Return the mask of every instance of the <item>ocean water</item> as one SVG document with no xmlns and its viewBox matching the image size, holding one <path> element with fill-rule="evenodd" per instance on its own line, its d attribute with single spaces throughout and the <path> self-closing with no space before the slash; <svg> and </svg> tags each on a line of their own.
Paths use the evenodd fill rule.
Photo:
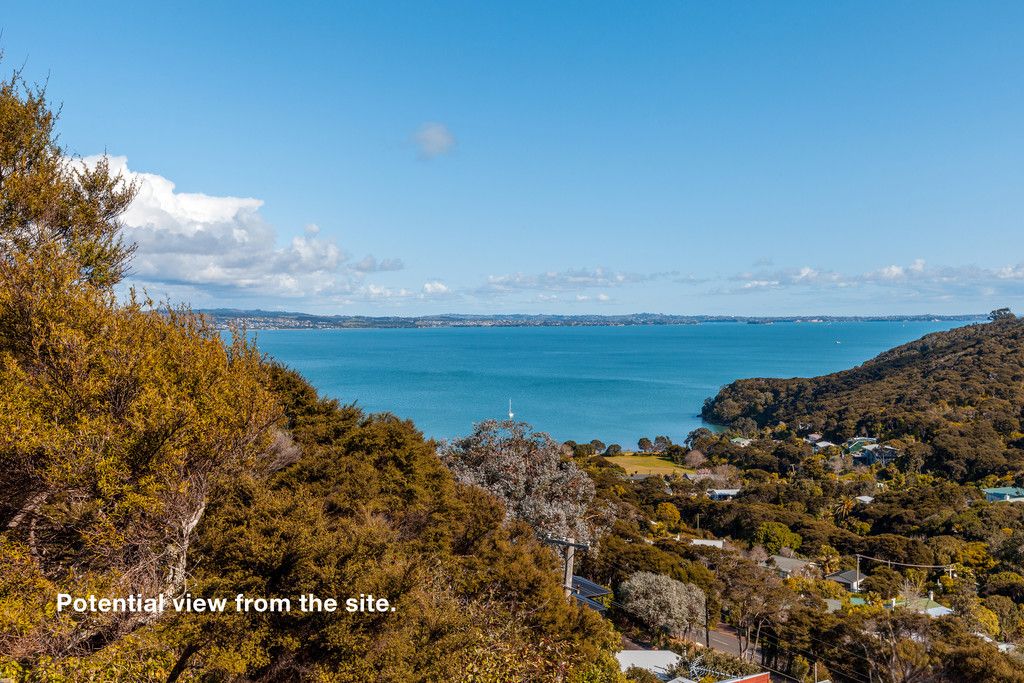
<svg viewBox="0 0 1024 683">
<path fill-rule="evenodd" d="M 814 376 L 852 367 L 896 345 L 965 323 L 945 322 L 873 322 L 744 324 L 728 323 L 671 326 L 301 330 L 262 330 L 255 334 L 260 350 L 303 374 L 321 393 L 372 412 L 389 412 L 414 421 L 427 437 L 446 438 L 467 434 L 480 419 L 505 418 L 511 398 L 515 416 L 560 440 L 588 441 L 595 438 L 630 448 L 643 436 L 667 435 L 677 442 L 702 423 L 699 414 L 703 401 L 725 384 L 738 378 Z"/>
</svg>

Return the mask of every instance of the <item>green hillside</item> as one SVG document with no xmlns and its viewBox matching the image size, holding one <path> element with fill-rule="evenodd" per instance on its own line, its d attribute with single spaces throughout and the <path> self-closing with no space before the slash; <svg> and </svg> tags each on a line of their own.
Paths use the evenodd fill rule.
<svg viewBox="0 0 1024 683">
<path fill-rule="evenodd" d="M 908 467 L 939 472 L 961 481 L 976 480 L 987 475 L 1012 473 L 1024 469 L 1024 435 L 1022 428 L 1022 408 L 1024 404 L 1024 322 L 1007 317 L 988 324 L 976 324 L 930 335 L 886 352 L 856 368 L 820 377 L 787 379 L 742 379 L 727 385 L 703 407 L 704 418 L 715 423 L 742 426 L 752 421 L 761 427 L 782 423 L 802 433 L 818 431 L 834 442 L 861 435 L 904 440 Z"/>
</svg>

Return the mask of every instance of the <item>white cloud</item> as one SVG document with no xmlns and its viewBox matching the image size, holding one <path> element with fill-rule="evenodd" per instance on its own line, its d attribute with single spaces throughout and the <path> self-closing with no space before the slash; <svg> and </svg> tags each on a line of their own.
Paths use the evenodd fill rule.
<svg viewBox="0 0 1024 683">
<path fill-rule="evenodd" d="M 908 265 L 892 264 L 868 272 L 847 274 L 805 266 L 800 268 L 772 271 L 745 272 L 729 277 L 738 285 L 714 290 L 714 294 L 729 294 L 772 289 L 801 288 L 807 291 L 823 291 L 831 289 L 883 288 L 899 292 L 904 296 L 931 298 L 946 301 L 969 295 L 994 296 L 1020 296 L 1024 291 L 1024 264 L 994 268 L 984 268 L 976 266 L 930 266 L 922 259 L 916 259 Z"/>
<path fill-rule="evenodd" d="M 260 199 L 179 192 L 171 180 L 156 174 L 135 172 L 128 167 L 127 157 L 109 158 L 112 169 L 137 185 L 137 196 L 122 217 L 125 239 L 138 245 L 132 264 L 131 281 L 147 285 L 172 286 L 182 291 L 228 293 L 248 293 L 265 297 L 344 296 L 375 295 L 371 288 L 362 284 L 365 273 L 399 269 L 403 266 L 398 259 L 378 259 L 369 255 L 353 265 L 344 250 L 332 240 L 321 237 L 319 225 L 305 225 L 304 234 L 294 237 L 287 244 L 279 244 L 275 229 L 259 214 L 263 203 Z M 101 157 L 95 156 L 82 160 L 92 165 Z"/>
<path fill-rule="evenodd" d="M 518 291 L 533 290 L 549 292 L 566 291 L 573 291 L 586 288 L 604 287 L 616 287 L 645 282 L 676 274 L 672 273 L 643 274 L 615 271 L 599 267 L 592 269 L 570 269 L 562 271 L 550 271 L 534 275 L 518 273 L 488 277 L 486 282 L 479 288 L 477 293 L 485 295 L 494 295 Z"/>
<path fill-rule="evenodd" d="M 368 255 L 354 264 L 352 268 L 357 271 L 362 273 L 392 271 L 402 270 L 405 267 L 401 259 L 376 259 L 373 255 Z"/>
<path fill-rule="evenodd" d="M 436 281 L 429 281 L 424 284 L 422 288 L 423 293 L 427 295 L 438 295 L 447 294 L 451 291 L 443 282 L 434 280 Z"/>
<path fill-rule="evenodd" d="M 454 147 L 456 143 L 455 137 L 444 124 L 435 122 L 426 122 L 415 133 L 414 140 L 418 148 L 420 157 L 426 159 L 432 159 L 450 152 Z"/>
</svg>

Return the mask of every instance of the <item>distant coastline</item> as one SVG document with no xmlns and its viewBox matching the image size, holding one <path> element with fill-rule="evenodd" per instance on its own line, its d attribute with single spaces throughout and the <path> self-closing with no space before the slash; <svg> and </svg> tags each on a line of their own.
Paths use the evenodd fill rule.
<svg viewBox="0 0 1024 683">
<path fill-rule="evenodd" d="M 797 323 L 937 321 L 958 321 L 971 322 L 987 320 L 987 314 L 938 315 L 885 315 L 839 316 L 830 315 L 780 316 L 676 315 L 644 313 L 617 315 L 498 314 L 483 315 L 469 314 L 449 314 L 418 316 L 381 316 L 319 315 L 296 312 L 231 309 L 218 309 L 199 310 L 221 329 L 238 324 L 250 329 L 421 329 L 468 327 L 596 327 L 687 325 L 714 323 L 745 323 L 752 324 Z"/>
</svg>

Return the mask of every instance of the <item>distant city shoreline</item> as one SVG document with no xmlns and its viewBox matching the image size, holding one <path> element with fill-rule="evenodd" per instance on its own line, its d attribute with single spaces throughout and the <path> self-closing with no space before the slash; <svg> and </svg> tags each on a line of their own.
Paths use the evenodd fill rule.
<svg viewBox="0 0 1024 683">
<path fill-rule="evenodd" d="M 426 329 L 468 327 L 597 327 L 687 325 L 713 323 L 736 323 L 759 324 L 794 323 L 950 321 L 978 322 L 988 320 L 988 314 L 934 315 L 883 315 L 837 316 L 832 315 L 770 316 L 678 315 L 641 313 L 618 315 L 497 314 L 482 315 L 472 314 L 449 314 L 418 316 L 387 316 L 319 315 L 295 312 L 233 309 L 205 309 L 198 312 L 208 317 L 215 326 L 224 328 L 234 325 L 241 325 L 249 329 Z"/>
</svg>

